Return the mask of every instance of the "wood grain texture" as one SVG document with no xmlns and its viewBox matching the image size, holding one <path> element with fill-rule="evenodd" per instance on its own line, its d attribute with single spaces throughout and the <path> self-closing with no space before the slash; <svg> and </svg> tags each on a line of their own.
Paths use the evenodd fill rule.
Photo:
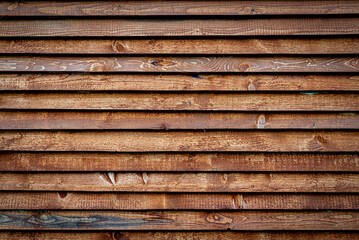
<svg viewBox="0 0 359 240">
<path fill-rule="evenodd" d="M 103 172 L 98 173 L 0 173 L 0 178 L 1 182 L 0 191 L 75 191 L 98 192 L 126 192 L 130 191 L 135 192 L 218 192 L 222 193 L 229 192 L 317 192 L 325 193 L 329 192 L 336 193 L 354 193 L 359 191 L 359 174 L 339 173 L 214 173 L 153 173 L 139 172 L 135 173 Z"/>
<path fill-rule="evenodd" d="M 0 150 L 5 151 L 97 151 L 120 152 L 162 152 L 181 151 L 185 152 L 212 151 L 224 151 L 232 152 L 236 151 L 251 152 L 354 152 L 358 151 L 359 145 L 359 132 L 344 132 L 340 131 L 324 132 L 300 131 L 302 132 L 290 131 L 284 131 L 278 132 L 274 131 L 216 131 L 204 132 L 200 131 L 160 132 L 153 132 L 103 131 L 95 132 L 87 131 L 70 132 L 56 131 L 49 132 L 43 131 L 2 131 L 0 134 Z"/>
<path fill-rule="evenodd" d="M 325 211 L 307 212 L 267 211 L 216 212 L 186 212 L 182 211 L 178 212 L 170 211 L 143 212 L 99 211 L 64 211 L 36 212 L 0 211 L 0 229 L 5 230 L 15 229 L 28 230 L 32 229 L 43 230 L 54 230 L 58 229 L 65 230 L 224 230 L 228 229 L 235 230 L 357 230 L 359 226 L 359 212 L 337 211 L 329 212 Z"/>
<path fill-rule="evenodd" d="M 163 72 L 176 73 L 180 72 L 201 73 L 216 72 L 221 73 L 244 72 L 252 72 L 259 73 L 266 72 L 270 73 L 279 72 L 347 72 L 359 72 L 359 57 L 131 57 L 37 57 L 19 56 L 15 57 L 7 56 L 2 56 L 0 59 L 0 72 L 99 72 Z"/>
<path fill-rule="evenodd" d="M 0 93 L 0 109 L 34 109 L 61 110 L 157 110 L 162 111 L 166 110 L 177 111 L 187 110 L 192 111 L 359 111 L 359 93 L 327 93 L 311 92 L 289 93 L 94 93 L 86 92 L 84 93 Z"/>
<path fill-rule="evenodd" d="M 283 232 L 270 232 L 266 231 L 262 232 L 226 231 L 212 231 L 208 232 L 204 231 L 198 232 L 187 231 L 183 232 L 175 231 L 169 231 L 165 232 L 161 231 L 155 231 L 147 232 L 143 231 L 139 232 L 106 232 L 102 231 L 92 232 L 82 232 L 50 231 L 0 231 L 0 238 L 4 239 L 13 240 L 23 239 L 24 240 L 61 240 L 76 239 L 99 240 L 142 240 L 146 239 L 165 240 L 200 240 L 204 239 L 217 240 L 267 240 L 305 240 L 309 239 L 316 240 L 351 240 L 359 238 L 359 233 L 355 232 L 301 232 L 297 231 Z"/>
<path fill-rule="evenodd" d="M 68 192 L 0 192 L 0 209 L 39 210 L 45 209 L 68 210 L 177 210 L 217 210 L 232 209 L 236 210 L 240 209 L 255 210 L 313 210 L 326 209 L 355 210 L 359 209 L 359 195 L 353 194 L 248 194 L 197 194 L 199 193 L 185 194 L 153 193 L 90 193 Z"/>
<path fill-rule="evenodd" d="M 59 39 L 45 40 L 0 40 L 0 53 L 20 53 L 43 54 L 146 54 L 355 54 L 359 53 L 359 38 L 325 38 L 315 39 L 311 38 L 297 39 L 218 39 L 172 39 L 74 39 L 61 40 Z"/>
<path fill-rule="evenodd" d="M 99 90 L 122 91 L 222 91 L 339 91 L 359 91 L 359 76 L 357 75 L 296 75 L 263 75 L 259 74 L 217 75 L 196 74 L 188 75 L 139 74 L 81 74 L 77 73 L 69 74 L 37 74 L 33 73 L 25 74 L 0 74 L 0 90 L 48 90 L 55 91 L 62 90 L 71 91 L 76 90 L 95 91 Z"/>
<path fill-rule="evenodd" d="M 35 130 L 39 129 L 43 130 L 60 129 L 64 130 L 69 129 L 73 130 L 90 129 L 143 129 L 160 130 L 183 129 L 359 129 L 359 114 L 355 113 L 261 113 L 223 113 L 219 112 L 213 113 L 192 113 L 174 112 L 170 113 L 164 112 L 72 112 L 57 111 L 59 112 L 0 111 L 0 129 L 7 130 L 19 130 L 24 129 Z"/>
<path fill-rule="evenodd" d="M 353 17 L 329 18 L 286 18 L 256 19 L 167 19 L 160 18 L 156 19 L 64 19 L 57 20 L 52 19 L 40 20 L 2 20 L 0 26 L 0 37 L 115 37 L 138 36 L 260 36 L 277 36 L 310 35 L 353 35 L 359 33 L 359 18 Z"/>
<path fill-rule="evenodd" d="M 312 171 L 321 172 L 325 171 L 334 172 L 343 172 L 347 171 L 354 172 L 359 172 L 359 158 L 358 154 L 339 154 L 317 153 L 226 153 L 148 153 L 133 153 L 129 154 L 123 153 L 78 153 L 74 152 L 70 153 L 54 153 L 48 152 L 32 153 L 0 152 L 0 171 L 141 171 L 145 172 L 158 171 L 186 171 L 190 172 L 197 171 L 222 171 L 231 172 L 235 171 L 272 172 L 276 172 L 280 171 L 289 172 L 293 171 L 300 172 Z"/>
<path fill-rule="evenodd" d="M 285 4 L 279 0 L 272 0 L 256 1 L 252 0 L 242 1 L 210 1 L 202 0 L 194 2 L 186 0 L 166 1 L 150 1 L 93 1 L 89 2 L 77 1 L 29 1 L 23 2 L 3 1 L 0 5 L 0 15 L 5 16 L 122 16 L 175 15 L 179 16 L 188 15 L 232 15 L 236 16 L 241 15 L 296 15 L 319 14 L 359 14 L 359 4 L 355 1 L 348 0 L 342 1 L 329 0 L 325 1 L 310 1 L 306 0 L 302 1 L 294 0 L 286 1 Z"/>
</svg>

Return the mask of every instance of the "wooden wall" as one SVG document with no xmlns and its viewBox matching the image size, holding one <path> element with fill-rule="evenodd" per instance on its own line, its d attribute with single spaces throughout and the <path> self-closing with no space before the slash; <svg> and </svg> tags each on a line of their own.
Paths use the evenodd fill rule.
<svg viewBox="0 0 359 240">
<path fill-rule="evenodd" d="M 0 239 L 132 239 L 242 239 L 265 240 L 303 239 L 326 240 L 359 238 L 359 133 L 359 0 L 301 0 L 191 1 L 185 0 L 113 1 L 49 1 L 0 1 L 0 10 Z"/>
</svg>

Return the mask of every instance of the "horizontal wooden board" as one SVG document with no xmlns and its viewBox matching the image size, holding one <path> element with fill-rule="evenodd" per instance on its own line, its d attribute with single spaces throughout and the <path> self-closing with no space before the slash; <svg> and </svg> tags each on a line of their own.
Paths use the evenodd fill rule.
<svg viewBox="0 0 359 240">
<path fill-rule="evenodd" d="M 142 240 L 146 239 L 165 240 L 176 239 L 181 240 L 207 239 L 220 240 L 244 240 L 248 239 L 255 240 L 305 240 L 309 239 L 314 240 L 351 240 L 359 238 L 359 233 L 355 232 L 299 232 L 295 231 L 287 232 L 265 232 L 221 231 L 212 231 L 208 232 L 204 231 L 198 232 L 193 232 L 189 231 L 183 232 L 170 231 L 166 232 L 158 231 L 144 232 L 146 231 L 136 232 L 106 232 L 102 231 L 92 232 L 68 232 L 60 231 L 56 232 L 40 231 L 0 231 L 0 238 L 4 239 L 13 240 L 23 239 L 24 240 L 61 240 L 76 239 L 99 240 L 122 240 L 120 239 Z"/>
<path fill-rule="evenodd" d="M 339 91 L 359 91 L 359 75 L 353 75 L 268 75 L 250 74 L 232 75 L 205 75 L 201 74 L 185 75 L 139 74 L 81 74 L 77 73 L 69 74 L 46 74 L 24 73 L 22 74 L 0 74 L 0 90 L 64 90 L 68 91 L 79 90 L 94 91 L 99 90 L 122 91 L 126 90 L 133 91 Z"/>
<path fill-rule="evenodd" d="M 172 211 L 164 212 L 137 212 L 105 211 L 64 211 L 36 212 L 0 211 L 0 229 L 7 230 L 14 229 L 31 230 L 29 229 L 46 230 L 54 230 L 58 229 L 65 230 L 139 230 L 224 230 L 228 229 L 235 230 L 357 230 L 359 227 L 359 212 L 338 211 L 326 212 L 328 211 L 305 212 L 271 211 L 252 211 L 230 212 L 176 212 Z"/>
<path fill-rule="evenodd" d="M 96 192 L 100 191 L 109 192 L 125 192 L 129 191 L 138 192 L 241 192 L 332 192 L 346 192 L 354 193 L 359 191 L 359 174 L 339 173 L 214 173 L 151 173 L 141 172 L 137 173 L 101 172 L 99 173 L 0 173 L 0 191 L 77 191 Z"/>
<path fill-rule="evenodd" d="M 256 1 L 252 0 L 242 1 L 233 1 L 229 0 L 223 1 L 212 1 L 204 0 L 192 2 L 187 0 L 165 1 L 154 0 L 150 1 L 97 1 L 85 2 L 71 0 L 73 1 L 31 1 L 23 2 L 3 1 L 0 5 L 0 15 L 5 16 L 124 16 L 175 15 L 179 16 L 188 15 L 232 15 L 236 16 L 241 15 L 297 15 L 320 14 L 359 14 L 359 4 L 355 1 L 347 0 L 337 1 L 333 0 L 319 1 L 309 1 L 287 0 L 285 4 L 279 0 L 272 0 Z"/>
<path fill-rule="evenodd" d="M 37 129 L 47 130 L 56 129 L 117 129 L 146 129 L 159 130 L 182 129 L 359 129 L 359 114 L 355 113 L 264 113 L 260 114 L 254 113 L 228 113 L 216 112 L 207 113 L 161 112 L 66 112 L 60 111 L 56 112 L 10 111 L 0 111 L 0 129 L 6 130 Z"/>
<path fill-rule="evenodd" d="M 311 92 L 289 93 L 127 93 L 100 93 L 82 92 L 80 93 L 0 93 L 0 109 L 35 109 L 80 110 L 173 110 L 181 111 L 183 110 L 218 111 L 359 111 L 359 93 L 327 93 Z"/>
<path fill-rule="evenodd" d="M 299 210 L 340 209 L 342 210 L 359 209 L 359 195 L 353 194 L 247 194 L 178 194 L 156 193 L 90 193 L 68 192 L 0 192 L 0 209 L 40 210 L 47 209 L 90 210 L 177 210 L 218 210 L 229 209 L 268 210 Z"/>
<path fill-rule="evenodd" d="M 355 72 L 359 72 L 359 57 L 258 57 L 156 57 L 59 57 L 40 57 L 18 56 L 14 57 L 10 56 L 2 56 L 0 59 L 0 72 L 99 72 L 166 72 L 170 73 L 183 72 L 206 72 L 204 73 L 213 72 L 223 73 L 234 72 L 266 72 L 270 73 L 277 72 Z"/>
<path fill-rule="evenodd" d="M 156 19 L 60 19 L 32 20 L 34 19 L 18 20 L 2 20 L 0 26 L 0 37 L 105 37 L 140 36 L 260 36 L 277 36 L 310 35 L 350 35 L 357 34 L 359 30 L 359 18 L 354 17 L 326 18 L 314 17 L 316 18 L 291 18 L 251 19 L 164 19 L 162 18 Z"/>
<path fill-rule="evenodd" d="M 311 39 L 307 38 L 301 39 L 207 39 L 116 39 L 75 39 L 61 40 L 57 39 L 47 40 L 0 40 L 0 53 L 20 53 L 43 54 L 141 54 L 355 54 L 359 53 L 359 38 L 329 38 Z"/>
<path fill-rule="evenodd" d="M 146 153 L 148 154 L 138 153 L 129 154 L 123 153 L 57 153 L 46 152 L 34 153 L 26 152 L 14 153 L 0 152 L 0 171 L 148 171 L 224 171 L 228 172 L 239 171 L 256 171 L 254 172 L 269 171 L 273 172 L 282 171 L 288 172 L 295 171 L 299 172 L 314 171 L 320 171 L 341 172 L 346 171 L 355 172 L 359 172 L 359 154 L 353 154 L 302 153 L 210 153 Z"/>
<path fill-rule="evenodd" d="M 148 152 L 181 151 L 185 152 L 212 151 L 216 151 L 273 152 L 354 152 L 358 151 L 359 145 L 359 132 L 349 132 L 335 131 L 331 132 L 293 131 L 283 131 L 279 132 L 267 131 L 214 131 L 206 132 L 198 131 L 156 132 L 100 131 L 96 132 L 86 131 L 71 132 L 55 131 L 1 131 L 0 150 L 5 151 L 97 151 L 120 152 Z"/>
</svg>

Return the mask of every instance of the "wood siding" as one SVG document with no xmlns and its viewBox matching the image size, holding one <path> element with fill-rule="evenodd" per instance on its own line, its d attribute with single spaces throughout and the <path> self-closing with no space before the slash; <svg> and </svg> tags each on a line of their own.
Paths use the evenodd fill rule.
<svg viewBox="0 0 359 240">
<path fill-rule="evenodd" d="M 62 240 L 67 239 L 109 240 L 132 239 L 242 239 L 265 240 L 278 239 L 351 240 L 359 237 L 359 0 L 248 0 L 244 1 L 208 0 L 51 1 L 0 1 L 0 239 Z"/>
</svg>

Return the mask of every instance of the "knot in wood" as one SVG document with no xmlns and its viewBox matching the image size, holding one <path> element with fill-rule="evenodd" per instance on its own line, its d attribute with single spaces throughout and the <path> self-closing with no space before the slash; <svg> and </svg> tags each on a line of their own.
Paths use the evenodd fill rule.
<svg viewBox="0 0 359 240">
<path fill-rule="evenodd" d="M 247 63 L 243 63 L 241 64 L 240 64 L 238 68 L 240 70 L 238 71 L 245 72 L 249 71 L 250 67 L 251 66 Z"/>
<path fill-rule="evenodd" d="M 113 51 L 116 52 L 124 52 L 125 48 L 124 47 L 120 42 L 116 41 L 114 41 L 112 45 Z"/>
<path fill-rule="evenodd" d="M 172 66 L 176 64 L 177 63 L 169 61 L 163 60 L 159 60 L 157 61 L 153 61 L 151 64 L 155 66 L 163 66 L 167 67 L 168 66 Z"/>
<path fill-rule="evenodd" d="M 233 222 L 233 219 L 224 215 L 216 213 L 211 213 L 206 217 L 206 221 L 210 223 L 223 224 L 229 224 Z"/>
</svg>

